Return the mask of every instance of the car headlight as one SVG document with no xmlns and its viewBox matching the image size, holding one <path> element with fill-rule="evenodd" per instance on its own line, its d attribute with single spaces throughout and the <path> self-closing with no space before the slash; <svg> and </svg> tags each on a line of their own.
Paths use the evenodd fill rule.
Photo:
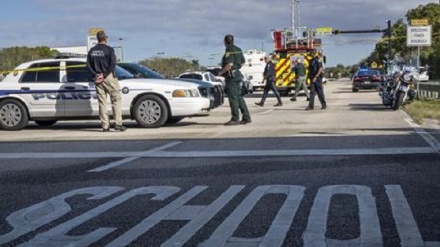
<svg viewBox="0 0 440 247">
<path fill-rule="evenodd" d="M 174 90 L 172 96 L 175 97 L 181 98 L 182 97 L 200 97 L 199 91 L 196 89 L 177 89 L 179 90 Z"/>
<path fill-rule="evenodd" d="M 406 72 L 403 76 L 403 80 L 407 82 L 411 80 L 411 75 L 407 73 Z"/>
</svg>

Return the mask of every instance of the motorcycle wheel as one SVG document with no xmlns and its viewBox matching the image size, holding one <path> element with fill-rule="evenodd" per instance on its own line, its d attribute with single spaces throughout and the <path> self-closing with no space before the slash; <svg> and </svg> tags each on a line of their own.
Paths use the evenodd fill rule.
<svg viewBox="0 0 440 247">
<path fill-rule="evenodd" d="M 403 92 L 398 92 L 398 94 L 393 106 L 392 105 L 392 110 L 398 110 L 403 101 L 403 99 L 405 95 L 405 93 Z"/>
</svg>

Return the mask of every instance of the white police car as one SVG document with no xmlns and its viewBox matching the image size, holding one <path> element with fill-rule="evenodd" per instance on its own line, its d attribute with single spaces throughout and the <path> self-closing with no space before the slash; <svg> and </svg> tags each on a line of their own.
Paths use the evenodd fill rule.
<svg viewBox="0 0 440 247">
<path fill-rule="evenodd" d="M 40 125 L 47 126 L 55 124 L 58 120 L 89 119 L 98 118 L 98 104 L 93 77 L 87 68 L 85 57 L 49 59 L 33 61 L 21 64 L 12 72 L 8 74 L 0 84 L 0 128 L 6 130 L 17 130 L 25 128 L 30 120 Z M 166 123 L 175 123 L 188 116 L 200 115 L 209 111 L 210 103 L 209 99 L 202 97 L 197 86 L 191 83 L 177 82 L 172 80 L 136 79 L 132 74 L 117 66 L 116 71 L 122 93 L 122 112 L 123 118 L 134 119 L 140 126 L 148 128 L 160 127 Z M 109 114 L 112 113 L 109 101 Z"/>
</svg>

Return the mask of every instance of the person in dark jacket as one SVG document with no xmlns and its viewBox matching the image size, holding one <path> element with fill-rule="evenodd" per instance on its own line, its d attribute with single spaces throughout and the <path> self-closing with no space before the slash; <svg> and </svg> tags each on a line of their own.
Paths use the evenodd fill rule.
<svg viewBox="0 0 440 247">
<path fill-rule="evenodd" d="M 275 67 L 272 61 L 271 55 L 266 55 L 264 58 L 266 65 L 263 74 L 263 79 L 266 81 L 262 98 L 259 102 L 254 103 L 259 106 L 264 106 L 265 101 L 268 94 L 269 90 L 272 90 L 276 97 L 278 102 L 275 106 L 278 107 L 278 106 L 282 106 L 282 103 L 280 95 L 275 86 L 275 77 L 276 79 Z"/>
<path fill-rule="evenodd" d="M 323 81 L 322 82 L 323 74 L 323 66 L 321 60 L 322 52 L 318 51 L 315 55 L 315 56 L 311 61 L 309 67 L 309 78 L 311 82 L 310 89 L 310 99 L 308 107 L 304 110 L 313 110 L 314 108 L 314 103 L 315 95 L 317 94 L 320 102 L 321 104 L 321 109 L 324 110 L 327 108 L 327 105 L 324 94 Z"/>
<path fill-rule="evenodd" d="M 125 131 L 126 127 L 122 125 L 121 99 L 121 95 L 119 83 L 115 76 L 116 58 L 115 53 L 113 48 L 107 45 L 107 40 L 108 38 L 104 31 L 99 31 L 96 35 L 98 42 L 98 44 L 91 48 L 87 56 L 87 66 L 94 75 L 95 77 L 95 86 L 98 98 L 99 108 L 99 115 L 101 122 L 103 132 L 108 132 L 110 129 L 110 123 L 107 108 L 107 94 L 109 94 L 111 101 L 115 123 L 114 129 L 117 131 Z"/>
<path fill-rule="evenodd" d="M 231 110 L 231 120 L 225 123 L 226 126 L 230 126 L 244 124 L 248 124 L 252 122 L 247 106 L 242 94 L 242 86 L 243 76 L 240 69 L 245 62 L 245 59 L 242 50 L 238 47 L 234 45 L 234 36 L 229 34 L 224 37 L 224 44 L 226 48 L 225 53 L 222 58 L 222 69 L 219 73 L 219 76 L 224 76 L 226 83 L 225 89 L 227 93 Z M 242 119 L 240 122 L 239 113 L 239 109 L 242 114 Z"/>
</svg>

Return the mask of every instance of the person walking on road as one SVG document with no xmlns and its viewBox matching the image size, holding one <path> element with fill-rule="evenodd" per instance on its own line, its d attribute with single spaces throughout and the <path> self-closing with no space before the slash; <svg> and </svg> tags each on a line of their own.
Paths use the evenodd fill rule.
<svg viewBox="0 0 440 247">
<path fill-rule="evenodd" d="M 242 50 L 238 47 L 234 45 L 234 36 L 229 34 L 224 37 L 224 44 L 226 48 L 225 53 L 222 58 L 222 69 L 219 73 L 219 76 L 224 76 L 226 82 L 225 89 L 228 96 L 231 112 L 231 117 L 230 121 L 226 122 L 225 125 L 228 126 L 243 124 L 248 124 L 252 122 L 246 103 L 241 92 L 241 85 L 243 78 L 243 76 L 239 69 L 240 69 L 245 62 L 245 59 Z M 242 119 L 240 122 L 239 109 L 242 115 Z"/>
<path fill-rule="evenodd" d="M 259 106 L 264 106 L 265 101 L 268 94 L 269 90 L 272 90 L 276 97 L 278 102 L 275 106 L 275 107 L 282 106 L 282 103 L 280 95 L 275 86 L 275 77 L 276 79 L 275 67 L 272 61 L 271 55 L 267 55 L 263 58 L 266 63 L 266 65 L 263 74 L 263 79 L 266 81 L 262 98 L 259 102 L 254 103 Z"/>
<path fill-rule="evenodd" d="M 122 125 L 121 99 L 121 95 L 119 83 L 115 76 L 116 58 L 115 53 L 113 48 L 107 45 L 107 40 L 108 38 L 104 31 L 99 31 L 96 35 L 98 42 L 98 44 L 91 48 L 87 56 L 87 65 L 89 69 L 95 76 L 95 85 L 98 98 L 99 108 L 99 115 L 101 122 L 103 132 L 108 132 L 110 129 L 110 123 L 107 108 L 107 94 L 111 95 L 110 96 L 115 123 L 114 128 L 117 131 L 125 131 L 126 127 Z"/>
<path fill-rule="evenodd" d="M 290 100 L 292 101 L 296 101 L 299 93 L 302 89 L 305 93 L 308 101 L 310 100 L 310 96 L 308 90 L 306 80 L 306 69 L 300 58 L 297 58 L 293 69 L 295 73 L 296 80 L 295 87 L 295 92 L 293 96 Z"/>
<path fill-rule="evenodd" d="M 323 80 L 322 82 L 323 74 L 323 66 L 321 60 L 322 53 L 319 50 L 315 55 L 315 56 L 311 61 L 309 67 L 309 78 L 311 82 L 310 89 L 310 99 L 308 107 L 304 110 L 313 110 L 314 108 L 314 103 L 315 95 L 317 94 L 320 102 L 321 104 L 321 109 L 326 110 L 327 106 L 325 99 L 323 88 Z"/>
</svg>

